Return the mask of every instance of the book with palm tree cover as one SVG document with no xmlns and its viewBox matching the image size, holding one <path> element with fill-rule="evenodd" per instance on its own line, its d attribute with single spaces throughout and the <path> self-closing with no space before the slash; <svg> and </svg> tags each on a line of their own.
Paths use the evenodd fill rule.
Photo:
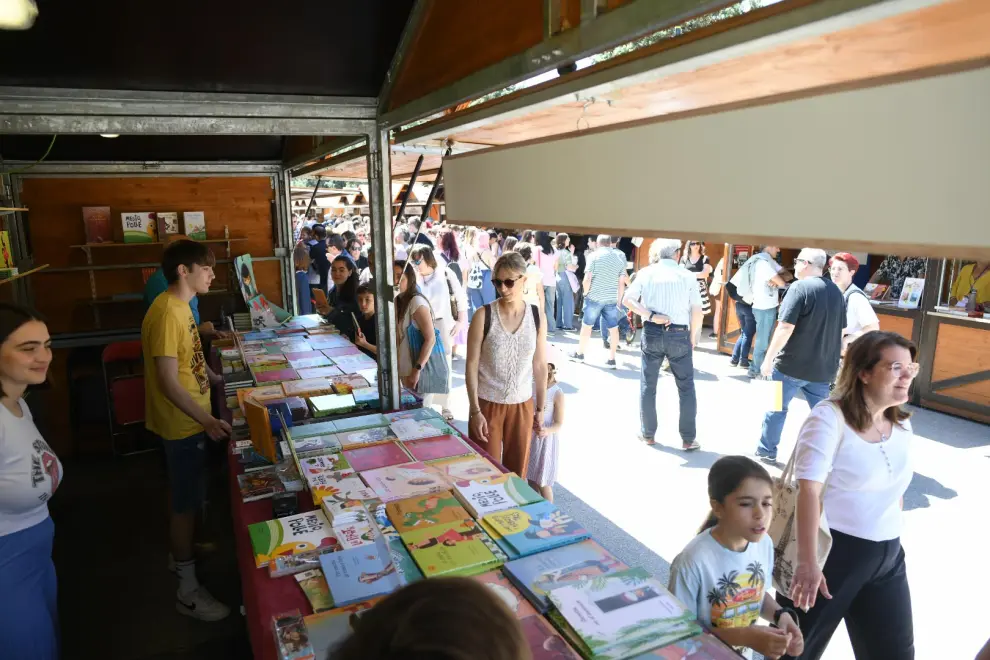
<svg viewBox="0 0 990 660">
<path fill-rule="evenodd" d="M 549 598 L 554 608 L 551 619 L 576 646 L 584 657 L 596 660 L 624 660 L 701 633 L 702 629 L 692 612 L 671 594 L 642 567 L 603 575 L 591 580 L 565 584 L 549 591 Z"/>
</svg>

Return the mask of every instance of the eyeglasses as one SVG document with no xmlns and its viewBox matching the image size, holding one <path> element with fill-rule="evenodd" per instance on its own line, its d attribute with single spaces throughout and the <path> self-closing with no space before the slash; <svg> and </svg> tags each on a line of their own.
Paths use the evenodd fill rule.
<svg viewBox="0 0 990 660">
<path fill-rule="evenodd" d="M 497 287 L 501 287 L 503 286 L 508 289 L 512 289 L 515 283 L 524 278 L 522 276 L 512 279 L 492 279 L 492 283 Z"/>
<path fill-rule="evenodd" d="M 794 264 L 797 265 L 801 263 L 806 264 L 810 263 L 809 262 L 808 260 L 799 258 L 794 259 Z"/>
<path fill-rule="evenodd" d="M 916 377 L 920 370 L 920 365 L 917 363 L 909 363 L 893 362 L 887 367 L 895 377 L 899 379 L 905 375 L 912 379 Z"/>
</svg>

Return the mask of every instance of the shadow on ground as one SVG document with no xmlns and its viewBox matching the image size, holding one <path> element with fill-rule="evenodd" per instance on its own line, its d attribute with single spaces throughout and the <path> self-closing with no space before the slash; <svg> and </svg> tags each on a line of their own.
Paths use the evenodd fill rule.
<svg viewBox="0 0 990 660">
<path fill-rule="evenodd" d="M 933 478 L 915 472 L 904 498 L 904 511 L 931 507 L 930 496 L 945 500 L 953 499 L 958 495 L 957 491 L 944 486 Z"/>
</svg>

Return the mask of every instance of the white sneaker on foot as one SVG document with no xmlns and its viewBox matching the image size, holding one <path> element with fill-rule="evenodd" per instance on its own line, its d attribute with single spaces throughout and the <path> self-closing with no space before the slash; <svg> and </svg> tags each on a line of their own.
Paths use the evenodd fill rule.
<svg viewBox="0 0 990 660">
<path fill-rule="evenodd" d="M 179 613 L 208 622 L 214 622 L 226 618 L 230 612 L 229 608 L 214 598 L 204 587 L 200 586 L 197 590 L 188 595 L 177 594 L 176 608 Z"/>
</svg>

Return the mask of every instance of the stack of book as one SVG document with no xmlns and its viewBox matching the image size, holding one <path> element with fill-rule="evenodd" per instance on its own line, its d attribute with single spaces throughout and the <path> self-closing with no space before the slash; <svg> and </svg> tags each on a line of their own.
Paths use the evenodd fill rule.
<svg viewBox="0 0 990 660">
<path fill-rule="evenodd" d="M 481 518 L 481 523 L 502 550 L 512 559 L 523 557 L 580 541 L 589 537 L 589 533 L 578 522 L 548 501 L 542 501 L 517 508 L 512 508 L 488 514 Z"/>
<path fill-rule="evenodd" d="M 337 548 L 337 543 L 328 520 L 321 510 L 308 512 L 249 525 L 248 529 L 257 567 L 266 567 L 273 558 L 288 555 L 296 555 L 320 551 L 325 548 Z"/>
</svg>

